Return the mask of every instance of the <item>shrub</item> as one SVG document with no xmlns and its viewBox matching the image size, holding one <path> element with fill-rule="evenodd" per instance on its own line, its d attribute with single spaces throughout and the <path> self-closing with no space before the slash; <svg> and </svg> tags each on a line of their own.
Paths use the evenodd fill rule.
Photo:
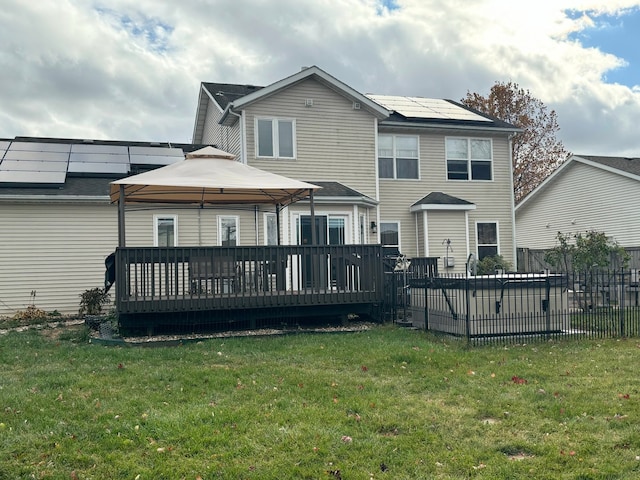
<svg viewBox="0 0 640 480">
<path fill-rule="evenodd" d="M 503 255 L 496 255 L 494 256 L 489 256 L 485 257 L 477 263 L 477 274 L 479 275 L 494 274 L 498 268 L 506 271 L 512 270 L 512 265 L 501 256 Z"/>
<path fill-rule="evenodd" d="M 89 289 L 80 294 L 81 299 L 79 313 L 81 315 L 85 314 L 90 315 L 97 315 L 101 314 L 104 306 L 110 302 L 110 295 L 104 289 L 96 287 L 96 288 Z"/>
</svg>

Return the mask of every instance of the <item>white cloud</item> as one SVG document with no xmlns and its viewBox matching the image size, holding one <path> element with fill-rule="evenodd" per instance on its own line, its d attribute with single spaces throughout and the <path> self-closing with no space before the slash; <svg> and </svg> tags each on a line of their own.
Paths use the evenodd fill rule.
<svg viewBox="0 0 640 480">
<path fill-rule="evenodd" d="M 557 111 L 563 140 L 569 149 L 586 154 L 640 154 L 634 127 L 640 115 L 640 90 L 603 82 L 607 72 L 624 64 L 624 60 L 570 40 L 570 35 L 589 26 L 598 13 L 619 13 L 640 5 L 640 0 L 573 0 L 514 2 L 499 0 L 400 0 L 383 3 L 399 8 L 382 8 L 383 2 L 374 0 L 279 0 L 278 4 L 264 0 L 184 0 L 179 3 L 166 0 L 114 0 L 92 3 L 81 0 L 41 0 L 37 2 L 10 1 L 0 12 L 0 136 L 11 138 L 16 135 L 189 141 L 193 125 L 199 81 L 268 84 L 314 63 L 361 92 L 401 94 L 460 99 L 470 90 L 486 94 L 495 81 L 514 81 Z M 565 9 L 588 12 L 581 16 L 566 16 Z"/>
</svg>

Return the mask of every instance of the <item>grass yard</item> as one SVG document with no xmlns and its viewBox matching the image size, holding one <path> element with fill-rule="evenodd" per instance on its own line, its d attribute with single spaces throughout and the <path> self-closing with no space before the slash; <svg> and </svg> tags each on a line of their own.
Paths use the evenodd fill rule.
<svg viewBox="0 0 640 480">
<path fill-rule="evenodd" d="M 357 333 L 318 334 L 214 339 L 177 347 L 125 348 L 88 344 L 84 326 L 58 337 L 45 330 L 0 335 L 0 479 L 331 479 L 559 479 L 634 479 L 640 477 L 640 386 L 637 373 L 640 350 L 637 340 L 609 340 L 470 348 L 419 332 L 386 325 Z"/>
</svg>

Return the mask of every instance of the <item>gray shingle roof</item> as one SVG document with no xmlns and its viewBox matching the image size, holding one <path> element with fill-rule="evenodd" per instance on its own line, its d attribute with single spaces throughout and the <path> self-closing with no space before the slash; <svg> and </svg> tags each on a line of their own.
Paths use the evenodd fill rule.
<svg viewBox="0 0 640 480">
<path fill-rule="evenodd" d="M 420 200 L 414 203 L 413 206 L 422 205 L 473 205 L 473 203 L 441 192 L 431 192 Z"/>
<path fill-rule="evenodd" d="M 313 196 L 320 197 L 367 197 L 367 196 L 353 189 L 338 182 L 319 181 L 306 181 L 309 183 L 322 187 L 322 189 L 316 192 Z"/>
<path fill-rule="evenodd" d="M 640 176 L 640 158 L 615 157 L 603 156 L 577 155 L 575 156 L 612 168 L 635 175 Z"/>
<path fill-rule="evenodd" d="M 203 82 L 202 84 L 224 111 L 228 104 L 238 99 L 263 88 L 262 86 L 247 85 Z"/>
</svg>

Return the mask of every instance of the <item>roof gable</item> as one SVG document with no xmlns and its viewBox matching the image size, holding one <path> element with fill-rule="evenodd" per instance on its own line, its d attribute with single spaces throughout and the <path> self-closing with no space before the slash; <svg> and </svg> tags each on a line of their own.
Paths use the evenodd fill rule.
<svg viewBox="0 0 640 480">
<path fill-rule="evenodd" d="M 476 209 L 476 205 L 474 203 L 440 192 L 432 192 L 416 202 L 410 207 L 410 211 L 413 212 L 424 210 L 472 210 Z"/>
<path fill-rule="evenodd" d="M 640 158 L 613 157 L 603 156 L 573 155 L 568 159 L 514 207 L 516 212 L 532 201 L 546 189 L 548 185 L 570 170 L 569 167 L 576 164 L 582 164 L 586 165 L 634 180 L 640 181 Z"/>
<path fill-rule="evenodd" d="M 245 108 L 249 105 L 262 99 L 275 94 L 291 86 L 301 82 L 307 79 L 312 78 L 343 96 L 355 102 L 360 104 L 361 108 L 365 109 L 380 119 L 386 118 L 390 113 L 387 109 L 377 103 L 334 77 L 325 72 L 316 66 L 312 66 L 304 69 L 297 73 L 276 82 L 264 88 L 258 89 L 227 104 L 220 123 L 227 125 L 233 124 L 238 118 L 233 115 L 229 115 L 229 110 L 241 110 Z"/>
</svg>

